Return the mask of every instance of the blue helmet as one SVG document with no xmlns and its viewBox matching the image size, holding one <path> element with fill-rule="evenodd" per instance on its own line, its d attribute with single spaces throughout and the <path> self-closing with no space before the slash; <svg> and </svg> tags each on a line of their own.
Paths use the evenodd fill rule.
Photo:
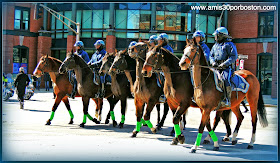
<svg viewBox="0 0 280 163">
<path fill-rule="evenodd" d="M 200 36 L 200 37 L 205 38 L 205 36 L 204 32 L 203 32 L 199 30 L 197 31 L 195 31 L 192 38 Z"/>
<path fill-rule="evenodd" d="M 105 44 L 103 40 L 97 40 L 94 45 L 94 46 L 98 45 L 102 45 L 105 46 Z"/>
<path fill-rule="evenodd" d="M 129 45 L 129 48 L 137 44 L 137 42 L 136 41 L 132 41 Z"/>
<path fill-rule="evenodd" d="M 214 31 L 213 35 L 220 34 L 228 35 L 228 30 L 224 27 L 220 27 L 218 28 Z"/>
<path fill-rule="evenodd" d="M 157 41 L 157 36 L 156 35 L 152 35 L 151 37 L 150 35 L 149 41 L 150 43 L 153 42 Z"/>
<path fill-rule="evenodd" d="M 157 40 L 163 40 L 168 41 L 168 35 L 165 33 L 161 33 L 157 38 Z"/>
<path fill-rule="evenodd" d="M 84 45 L 82 41 L 77 41 L 74 45 L 74 47 L 80 46 L 78 47 L 84 47 Z"/>
</svg>

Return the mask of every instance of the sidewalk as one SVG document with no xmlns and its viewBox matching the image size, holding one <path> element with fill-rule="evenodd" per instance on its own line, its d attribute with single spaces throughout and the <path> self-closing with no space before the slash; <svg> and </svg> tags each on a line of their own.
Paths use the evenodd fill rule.
<svg viewBox="0 0 280 163">
<path fill-rule="evenodd" d="M 271 98 L 271 95 L 263 95 L 263 98 L 265 106 L 277 106 L 278 100 L 277 98 Z"/>
</svg>

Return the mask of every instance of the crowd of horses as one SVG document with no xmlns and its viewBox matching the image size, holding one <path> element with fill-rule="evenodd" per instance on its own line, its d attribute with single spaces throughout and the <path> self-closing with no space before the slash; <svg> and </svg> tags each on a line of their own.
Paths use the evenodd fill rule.
<svg viewBox="0 0 280 163">
<path fill-rule="evenodd" d="M 233 145 L 237 143 L 237 134 L 244 117 L 240 110 L 240 104 L 245 97 L 249 103 L 252 120 L 252 134 L 251 141 L 248 146 L 248 149 L 252 149 L 255 141 L 257 118 L 257 113 L 260 120 L 260 124 L 264 127 L 268 125 L 267 119 L 258 79 L 250 72 L 246 70 L 241 70 L 234 72 L 245 78 L 250 85 L 249 89 L 247 93 L 238 92 L 232 91 L 231 108 L 219 108 L 216 112 L 213 128 L 211 128 L 210 121 L 210 112 L 216 109 L 224 94 L 216 90 L 213 75 L 212 67 L 208 66 L 201 47 L 192 40 L 188 40 L 181 61 L 177 56 L 165 49 L 160 44 L 152 48 L 148 42 L 140 40 L 136 45 L 124 50 L 112 53 L 107 53 L 102 60 L 102 65 L 99 70 L 92 70 L 82 58 L 72 52 L 67 53 L 66 58 L 63 62 L 47 55 L 42 56 L 33 74 L 40 77 L 45 71 L 49 73 L 54 84 L 54 92 L 56 96 L 55 102 L 52 109 L 52 113 L 46 124 L 50 125 L 56 110 L 62 100 L 69 112 L 70 118 L 69 124 L 72 124 L 74 116 L 69 105 L 68 94 L 71 94 L 73 87 L 69 81 L 68 77 L 67 70 L 74 70 L 78 84 L 77 88 L 78 92 L 77 95 L 82 97 L 84 114 L 83 121 L 79 126 L 84 127 L 87 119 L 99 124 L 101 120 L 101 115 L 103 99 L 97 99 L 95 95 L 101 88 L 100 81 L 98 75 L 110 74 L 112 80 L 111 85 L 105 85 L 105 97 L 108 101 L 110 105 L 110 110 L 107 115 L 105 122 L 107 125 L 111 116 L 114 127 L 118 126 L 114 115 L 114 107 L 118 101 L 121 101 L 121 112 L 122 116 L 119 125 L 120 128 L 124 127 L 127 98 L 134 98 L 136 110 L 136 127 L 131 136 L 136 137 L 140 130 L 141 126 L 147 125 L 154 134 L 163 126 L 169 107 L 173 114 L 173 121 L 174 127 L 172 132 L 175 136 L 171 143 L 173 145 L 182 144 L 185 142 L 185 138 L 181 131 L 186 123 L 184 115 L 189 107 L 199 108 L 202 114 L 201 123 L 199 127 L 197 138 L 194 145 L 191 150 L 192 153 L 196 152 L 197 148 L 200 144 L 203 131 L 205 126 L 209 132 L 203 143 L 209 143 L 211 137 L 214 143 L 214 150 L 219 150 L 218 137 L 213 133 L 221 118 L 224 120 L 227 131 L 227 133 L 223 141 L 228 141 L 231 134 L 231 130 L 229 122 L 230 110 L 237 116 L 237 124 L 233 133 L 232 142 Z M 164 105 L 164 114 L 161 120 L 159 113 L 160 110 L 159 97 L 164 93 L 168 101 Z M 156 104 L 158 112 L 158 123 L 155 127 L 150 121 L 150 114 Z M 90 97 L 96 104 L 96 113 L 94 119 L 88 112 L 88 108 Z M 165 79 L 163 88 L 158 86 L 157 81 L 160 72 L 164 73 Z"/>
</svg>

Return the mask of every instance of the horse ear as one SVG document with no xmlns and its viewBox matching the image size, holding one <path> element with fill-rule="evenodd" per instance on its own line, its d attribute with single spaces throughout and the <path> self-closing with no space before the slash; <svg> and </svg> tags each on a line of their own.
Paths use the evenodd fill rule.
<svg viewBox="0 0 280 163">
<path fill-rule="evenodd" d="M 115 49 L 115 53 L 119 52 L 117 50 L 117 49 Z"/>
<path fill-rule="evenodd" d="M 126 47 L 123 51 L 123 52 L 127 52 L 127 48 Z"/>
<path fill-rule="evenodd" d="M 142 42 L 142 38 L 141 36 L 138 40 L 138 42 Z"/>
<path fill-rule="evenodd" d="M 186 44 L 188 45 L 190 43 L 189 39 L 186 39 Z"/>
</svg>

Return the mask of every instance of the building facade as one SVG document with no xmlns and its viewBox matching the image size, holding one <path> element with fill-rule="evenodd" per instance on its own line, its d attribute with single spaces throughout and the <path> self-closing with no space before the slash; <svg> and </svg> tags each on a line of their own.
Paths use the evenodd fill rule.
<svg viewBox="0 0 280 163">
<path fill-rule="evenodd" d="M 218 19 L 220 18 L 222 11 L 205 11 L 191 10 L 191 5 L 218 5 L 215 3 L 121 3 L 45 3 L 43 4 L 81 24 L 81 33 L 80 37 L 85 45 L 85 49 L 91 57 L 95 50 L 93 45 L 96 40 L 101 39 L 105 40 L 107 52 L 112 52 L 116 49 L 125 49 L 131 41 L 137 41 L 140 37 L 147 40 L 152 34 L 167 33 L 169 37 L 169 42 L 176 55 L 181 55 L 185 45 L 185 40 L 190 37 L 195 30 L 203 30 L 206 34 L 206 42 L 210 48 L 215 43 L 212 34 L 218 26 Z M 65 25 L 46 11 L 43 12 L 40 19 L 34 21 L 34 4 L 28 3 L 3 3 L 3 70 L 7 73 L 16 73 L 19 66 L 23 66 L 27 68 L 27 72 L 31 74 L 35 68 L 38 61 L 43 54 L 47 54 L 64 61 L 67 51 L 71 51 L 76 40 L 75 34 Z M 260 76 L 261 81 L 266 81 L 262 86 L 265 94 L 270 94 L 276 97 L 276 90 L 277 80 L 276 71 L 277 43 L 276 39 L 277 33 L 277 11 L 273 12 L 273 27 L 271 36 L 271 27 L 268 31 L 267 25 L 271 26 L 271 16 L 267 16 L 272 12 L 266 12 L 256 11 L 248 13 L 241 11 L 225 11 L 222 18 L 221 25 L 227 27 L 237 46 L 238 53 L 244 55 L 248 55 L 248 60 L 245 61 L 245 68 Z M 265 53 L 262 47 L 265 40 L 268 44 Z M 65 20 L 67 24 L 75 26 Z M 260 64 L 264 61 L 268 62 L 264 64 Z M 245 29 L 250 26 L 250 30 Z M 269 63 L 273 60 L 273 64 Z"/>
</svg>

